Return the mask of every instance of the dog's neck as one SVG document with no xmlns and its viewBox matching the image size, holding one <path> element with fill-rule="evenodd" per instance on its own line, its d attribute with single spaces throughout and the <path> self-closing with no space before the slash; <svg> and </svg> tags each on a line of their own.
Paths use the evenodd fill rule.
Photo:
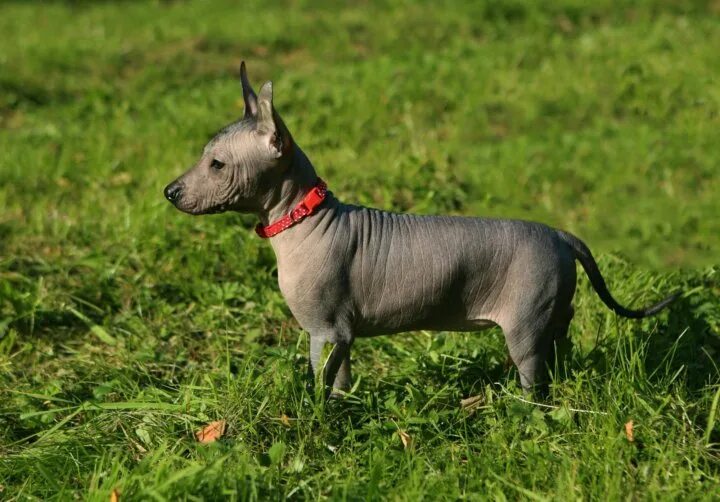
<svg viewBox="0 0 720 502">
<path fill-rule="evenodd" d="M 337 229 L 337 214 L 343 204 L 328 190 L 324 199 L 312 215 L 270 238 L 269 242 L 277 258 L 278 273 L 287 275 L 287 266 L 296 271 L 304 263 L 312 259 L 312 249 L 315 243 Z M 292 159 L 282 180 L 272 198 L 272 204 L 268 204 L 266 210 L 258 214 L 263 225 L 267 225 L 278 220 L 289 213 L 317 183 L 318 177 L 312 165 L 303 152 L 295 145 Z M 308 251 L 310 255 L 302 254 Z"/>
<path fill-rule="evenodd" d="M 318 177 L 310 161 L 298 146 L 294 145 L 286 168 L 278 184 L 267 196 L 258 215 L 262 224 L 266 225 L 278 220 L 288 214 L 299 203 L 318 181 Z"/>
</svg>

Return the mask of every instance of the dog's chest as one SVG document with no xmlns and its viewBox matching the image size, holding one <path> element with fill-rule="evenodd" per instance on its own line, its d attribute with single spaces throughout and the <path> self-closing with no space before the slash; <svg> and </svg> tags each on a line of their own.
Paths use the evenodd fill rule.
<svg viewBox="0 0 720 502">
<path fill-rule="evenodd" d="M 325 259 L 321 254 L 316 256 L 306 257 L 302 260 L 278 260 L 278 284 L 281 292 L 288 306 L 293 314 L 302 325 L 317 318 L 329 318 L 335 316 L 341 305 L 345 305 L 351 300 L 350 283 L 347 276 L 347 268 L 342 260 Z"/>
</svg>

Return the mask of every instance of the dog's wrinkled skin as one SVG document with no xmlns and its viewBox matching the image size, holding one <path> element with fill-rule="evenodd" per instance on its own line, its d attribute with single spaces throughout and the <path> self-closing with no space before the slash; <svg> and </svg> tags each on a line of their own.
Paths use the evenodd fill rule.
<svg viewBox="0 0 720 502">
<path fill-rule="evenodd" d="M 538 223 L 513 220 L 400 214 L 340 203 L 330 192 L 317 213 L 269 240 L 277 257 L 279 286 L 292 312 L 311 338 L 310 361 L 313 373 L 320 371 L 323 344 L 334 344 L 325 368 L 325 384 L 346 391 L 350 386 L 350 349 L 355 338 L 417 330 L 473 331 L 497 324 L 501 327 L 524 389 L 529 390 L 547 383 L 547 368 L 557 344 L 564 340 L 573 314 L 571 303 L 576 285 L 575 259 L 580 261 L 601 299 L 619 315 L 636 318 L 654 314 L 673 300 L 674 295 L 648 309 L 633 311 L 622 307 L 611 297 L 588 248 L 574 236 Z M 272 105 L 272 84 L 268 81 L 256 96 L 248 81 L 243 63 L 241 77 L 245 106 L 245 117 L 221 130 L 206 146 L 198 164 L 165 188 L 165 195 L 179 210 L 196 215 L 230 210 L 256 213 L 264 224 L 286 215 L 318 181 L 312 164 L 296 144 Z"/>
</svg>

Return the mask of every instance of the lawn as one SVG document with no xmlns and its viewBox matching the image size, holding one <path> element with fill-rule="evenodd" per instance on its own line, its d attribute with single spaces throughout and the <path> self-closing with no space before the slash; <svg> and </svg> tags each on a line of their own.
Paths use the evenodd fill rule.
<svg viewBox="0 0 720 502">
<path fill-rule="evenodd" d="M 123 500 L 367 499 L 416 500 L 596 499 L 601 500 L 720 499 L 720 6 L 719 2 L 562 0 L 542 8 L 530 0 L 481 2 L 359 2 L 341 9 L 332 2 L 60 2 L 10 1 L 0 4 L 0 500 L 109 500 L 112 490 Z M 229 214 L 193 218 L 177 211 L 163 199 L 162 188 L 193 163 L 212 133 L 243 114 L 237 67 L 244 58 L 254 85 L 273 79 L 276 107 L 333 192 L 344 201 L 403 211 L 515 217 L 540 221 L 578 234 L 594 251 L 614 295 L 625 304 L 638 307 L 678 288 L 685 293 L 668 311 L 644 321 L 625 321 L 604 308 L 583 275 L 575 299 L 576 316 L 570 331 L 575 346 L 567 368 L 557 368 L 548 400 L 532 404 L 520 391 L 499 330 L 463 334 L 422 332 L 358 341 L 353 351 L 356 386 L 346 399 L 326 403 L 306 387 L 308 337 L 294 321 L 278 289 L 273 250 L 253 233 L 254 216 Z M 215 420 L 226 420 L 226 433 L 214 443 L 200 444 L 194 433 Z"/>
</svg>

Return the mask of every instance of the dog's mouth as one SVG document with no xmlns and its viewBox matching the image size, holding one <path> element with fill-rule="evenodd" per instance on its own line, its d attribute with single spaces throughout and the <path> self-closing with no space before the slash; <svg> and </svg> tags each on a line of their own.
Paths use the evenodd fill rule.
<svg viewBox="0 0 720 502">
<path fill-rule="evenodd" d="M 226 212 L 229 208 L 229 204 L 225 203 L 218 205 L 208 209 L 205 211 L 197 214 L 216 214 Z"/>
<path fill-rule="evenodd" d="M 168 194 L 168 190 L 166 188 L 166 197 L 173 205 L 177 209 L 187 214 L 194 215 L 202 215 L 223 213 L 233 208 L 233 204 L 229 201 L 227 201 L 208 207 L 199 200 L 190 194 L 183 193 L 171 194 L 173 193 Z"/>
<path fill-rule="evenodd" d="M 188 214 L 196 216 L 205 215 L 224 213 L 230 209 L 230 204 L 226 203 L 219 204 L 208 208 L 202 207 L 197 204 L 191 204 L 183 205 L 180 200 L 175 205 L 177 209 Z"/>
</svg>

